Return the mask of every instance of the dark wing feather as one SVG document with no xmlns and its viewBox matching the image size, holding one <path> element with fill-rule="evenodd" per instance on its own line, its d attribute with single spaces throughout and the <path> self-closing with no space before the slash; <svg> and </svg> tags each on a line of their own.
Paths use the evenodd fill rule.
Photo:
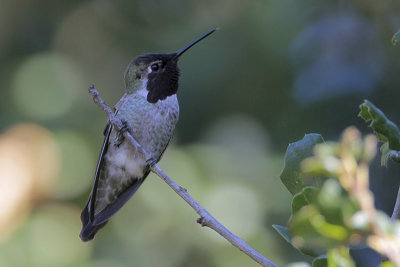
<svg viewBox="0 0 400 267">
<path fill-rule="evenodd" d="M 95 198 L 98 184 L 99 174 L 100 168 L 104 160 L 103 159 L 108 147 L 108 142 L 110 134 L 112 130 L 112 124 L 107 124 L 104 130 L 104 134 L 105 136 L 99 157 L 96 168 L 95 174 L 95 178 L 93 188 L 88 200 L 81 214 L 82 228 L 80 235 L 80 237 L 84 242 L 89 241 L 93 239 L 98 230 L 105 226 L 106 222 L 102 223 L 104 224 L 95 225 L 91 222 L 93 222 L 94 201 L 91 200 Z"/>
<path fill-rule="evenodd" d="M 94 219 L 93 224 L 98 225 L 104 223 L 110 219 L 115 213 L 119 211 L 124 204 L 128 201 L 141 185 L 150 172 L 148 170 L 141 179 L 137 179 L 133 181 L 133 182 L 126 190 L 122 192 L 114 202 L 108 205 L 101 211 L 97 214 L 96 215 Z"/>
<path fill-rule="evenodd" d="M 111 124 L 107 124 L 107 125 L 104 132 L 105 137 L 103 143 L 97 164 L 95 174 L 95 178 L 92 190 L 90 197 L 88 201 L 89 207 L 89 217 L 91 222 L 93 222 L 94 218 L 94 214 L 95 208 L 94 209 L 96 197 L 100 174 L 100 170 L 104 161 L 104 156 L 107 151 L 109 142 L 109 137 L 113 127 Z"/>
<path fill-rule="evenodd" d="M 93 222 L 94 225 L 102 225 L 108 221 L 116 212 L 118 212 L 121 207 L 128 201 L 141 185 L 150 172 L 150 170 L 148 170 L 141 179 L 138 179 L 134 180 L 132 184 L 123 192 L 121 194 L 117 199 L 117 200 L 110 204 L 100 212 L 96 216 Z M 172 138 L 172 135 L 160 156 L 157 160 L 158 163 L 160 159 L 161 159 Z"/>
<path fill-rule="evenodd" d="M 123 192 L 121 194 L 114 202 L 110 204 L 100 212 L 96 216 L 93 222 L 93 224 L 98 225 L 105 223 L 128 201 L 141 185 L 150 172 L 150 170 L 147 170 L 143 177 L 139 179 L 134 180 L 132 184 Z M 159 162 L 172 138 L 172 135 L 160 156 L 157 160 L 157 162 Z"/>
<path fill-rule="evenodd" d="M 99 225 L 104 223 L 108 221 L 115 213 L 119 211 L 124 204 L 128 201 L 141 185 L 151 170 L 147 170 L 143 177 L 135 179 L 129 187 L 121 193 L 115 201 L 107 206 L 95 216 L 93 215 L 94 219 L 91 219 L 91 222 L 95 225 Z M 96 179 L 92 194 L 91 200 L 91 206 L 90 210 L 94 210 L 94 205 L 96 197 L 95 187 L 97 191 L 97 184 L 96 182 L 99 178 L 98 169 L 100 168 L 100 164 L 96 169 Z M 168 142 L 160 156 L 157 160 L 157 162 L 160 160 L 168 145 L 172 138 L 172 136 Z"/>
<path fill-rule="evenodd" d="M 95 173 L 95 178 L 92 190 L 88 201 L 81 215 L 81 219 L 83 227 L 80 236 L 83 241 L 89 241 L 93 239 L 98 230 L 105 226 L 107 222 L 131 197 L 137 190 L 143 182 L 148 175 L 150 171 L 146 171 L 143 177 L 133 180 L 132 184 L 124 191 L 118 197 L 114 202 L 108 205 L 101 211 L 98 214 L 94 215 L 95 208 L 96 198 L 98 186 L 99 185 L 100 175 L 104 160 L 104 156 L 107 152 L 109 144 L 109 140 L 110 134 L 113 128 L 111 124 L 108 124 L 104 131 L 105 138 L 101 149 Z"/>
<path fill-rule="evenodd" d="M 157 158 L 157 163 L 160 161 L 164 154 L 164 153 L 169 145 L 173 137 L 173 136 L 172 134 L 166 145 L 164 148 L 164 149 L 161 153 L 158 159 Z"/>
</svg>

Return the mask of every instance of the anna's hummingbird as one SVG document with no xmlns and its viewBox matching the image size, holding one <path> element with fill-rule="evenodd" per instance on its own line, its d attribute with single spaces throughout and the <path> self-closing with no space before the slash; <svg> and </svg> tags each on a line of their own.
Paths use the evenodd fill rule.
<svg viewBox="0 0 400 267">
<path fill-rule="evenodd" d="M 87 203 L 81 215 L 82 227 L 80 238 L 84 241 L 89 241 L 93 239 L 98 230 L 102 228 L 115 213 L 125 204 L 141 185 L 150 172 L 150 164 L 158 162 L 170 141 L 179 115 L 179 107 L 176 94 L 178 89 L 179 69 L 177 64 L 180 56 L 196 43 L 213 33 L 214 29 L 177 52 L 166 54 L 145 54 L 137 57 L 131 61 L 126 70 L 124 77 L 126 92 L 115 107 L 115 114 L 124 122 L 125 127 L 152 158 L 145 160 L 128 141 L 124 140 L 122 132 L 117 130 L 109 123 L 104 131 L 105 137 L 96 168 L 93 187 Z"/>
</svg>

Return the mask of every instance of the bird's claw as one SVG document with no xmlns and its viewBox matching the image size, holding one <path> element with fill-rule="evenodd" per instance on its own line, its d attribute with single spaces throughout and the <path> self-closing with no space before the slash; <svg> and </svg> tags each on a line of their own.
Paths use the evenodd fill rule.
<svg viewBox="0 0 400 267">
<path fill-rule="evenodd" d="M 123 134 L 123 133 L 129 130 L 128 124 L 126 120 L 121 120 L 122 124 L 122 126 L 119 131 L 122 136 Z"/>
<path fill-rule="evenodd" d="M 157 160 L 154 158 L 152 157 L 148 159 L 147 158 L 146 162 L 149 169 L 157 163 Z"/>
<path fill-rule="evenodd" d="M 123 120 L 121 120 L 122 124 L 122 126 L 118 132 L 115 142 L 116 147 L 117 146 L 121 145 L 122 141 L 123 143 L 124 137 L 124 133 L 129 130 L 129 127 L 127 121 Z"/>
</svg>

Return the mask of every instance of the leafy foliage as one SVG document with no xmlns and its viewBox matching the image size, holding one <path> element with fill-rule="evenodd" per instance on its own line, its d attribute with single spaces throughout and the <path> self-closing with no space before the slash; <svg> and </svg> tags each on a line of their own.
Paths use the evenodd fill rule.
<svg viewBox="0 0 400 267">
<path fill-rule="evenodd" d="M 291 243 L 291 237 L 289 232 L 289 228 L 288 227 L 274 224 L 273 227 L 287 242 Z"/>
<path fill-rule="evenodd" d="M 315 258 L 312 263 L 312 267 L 323 267 L 327 266 L 327 257 L 326 255 L 322 255 L 320 256 Z"/>
<path fill-rule="evenodd" d="M 317 267 L 326 266 L 355 266 L 349 252 L 349 248 L 368 246 L 391 259 L 384 266 L 391 264 L 400 264 L 400 222 L 391 222 L 389 216 L 375 209 L 373 196 L 369 188 L 368 168 L 370 163 L 376 154 L 377 138 L 372 135 L 368 135 L 363 138 L 358 130 L 353 127 L 349 127 L 344 131 L 341 139 L 337 142 L 324 142 L 322 136 L 315 134 L 307 135 L 300 141 L 290 144 L 285 155 L 285 166 L 281 176 L 281 180 L 290 192 L 294 195 L 292 201 L 292 215 L 288 223 L 288 227 L 274 225 L 275 230 L 302 253 L 314 257 L 313 266 Z M 398 127 L 370 102 L 366 100 L 360 107 L 360 117 L 367 121 L 371 121 L 370 125 L 380 141 L 384 142 L 383 150 L 387 147 L 387 153 L 392 158 L 396 156 L 400 147 L 400 136 Z"/>
<path fill-rule="evenodd" d="M 381 147 L 382 155 L 382 162 L 385 166 L 391 150 L 400 151 L 400 131 L 398 127 L 391 121 L 386 117 L 384 113 L 368 100 L 365 100 L 363 104 L 360 105 L 360 111 L 359 116 L 367 122 L 371 121 L 370 126 L 379 139 L 380 141 L 384 143 Z"/>
<path fill-rule="evenodd" d="M 307 175 L 301 171 L 301 162 L 305 159 L 313 155 L 313 149 L 316 144 L 323 143 L 324 141 L 321 135 L 317 134 L 306 134 L 303 139 L 297 142 L 290 144 L 287 149 L 285 156 L 285 163 L 284 168 L 280 176 L 281 180 L 286 187 L 292 195 L 299 193 L 304 187 L 309 186 L 320 186 L 323 182 L 323 178 L 317 175 Z"/>
<path fill-rule="evenodd" d="M 383 262 L 380 266 L 381 267 L 396 267 L 393 263 L 389 261 L 387 261 Z"/>
<path fill-rule="evenodd" d="M 328 255 L 327 266 L 332 267 L 350 267 L 355 266 L 353 261 L 350 256 L 349 251 L 348 249 L 344 247 L 339 247 L 341 248 L 334 249 L 328 252 Z"/>
<path fill-rule="evenodd" d="M 319 189 L 315 187 L 304 187 L 301 192 L 296 194 L 293 198 L 292 203 L 292 212 L 293 214 L 300 210 L 301 208 L 310 204 L 313 203 L 319 191 Z"/>
</svg>

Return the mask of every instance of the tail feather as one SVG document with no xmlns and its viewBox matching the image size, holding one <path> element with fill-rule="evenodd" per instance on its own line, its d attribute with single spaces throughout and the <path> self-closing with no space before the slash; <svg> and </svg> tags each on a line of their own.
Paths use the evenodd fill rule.
<svg viewBox="0 0 400 267">
<path fill-rule="evenodd" d="M 106 221 L 100 224 L 96 225 L 92 223 L 89 219 L 88 205 L 87 203 L 81 215 L 82 229 L 79 236 L 80 236 L 81 240 L 85 242 L 93 240 L 94 237 L 97 232 L 106 225 L 108 221 Z"/>
<path fill-rule="evenodd" d="M 142 179 L 134 179 L 132 183 L 125 191 L 121 193 L 115 201 L 108 205 L 101 211 L 93 215 L 93 220 L 90 220 L 89 206 L 93 200 L 92 197 L 92 193 L 89 197 L 89 199 L 83 210 L 81 214 L 82 229 L 80 234 L 80 238 L 84 241 L 91 241 L 94 237 L 97 232 L 106 225 L 109 219 L 128 201 L 141 185 L 149 173 L 150 172 L 148 169 Z"/>
</svg>

